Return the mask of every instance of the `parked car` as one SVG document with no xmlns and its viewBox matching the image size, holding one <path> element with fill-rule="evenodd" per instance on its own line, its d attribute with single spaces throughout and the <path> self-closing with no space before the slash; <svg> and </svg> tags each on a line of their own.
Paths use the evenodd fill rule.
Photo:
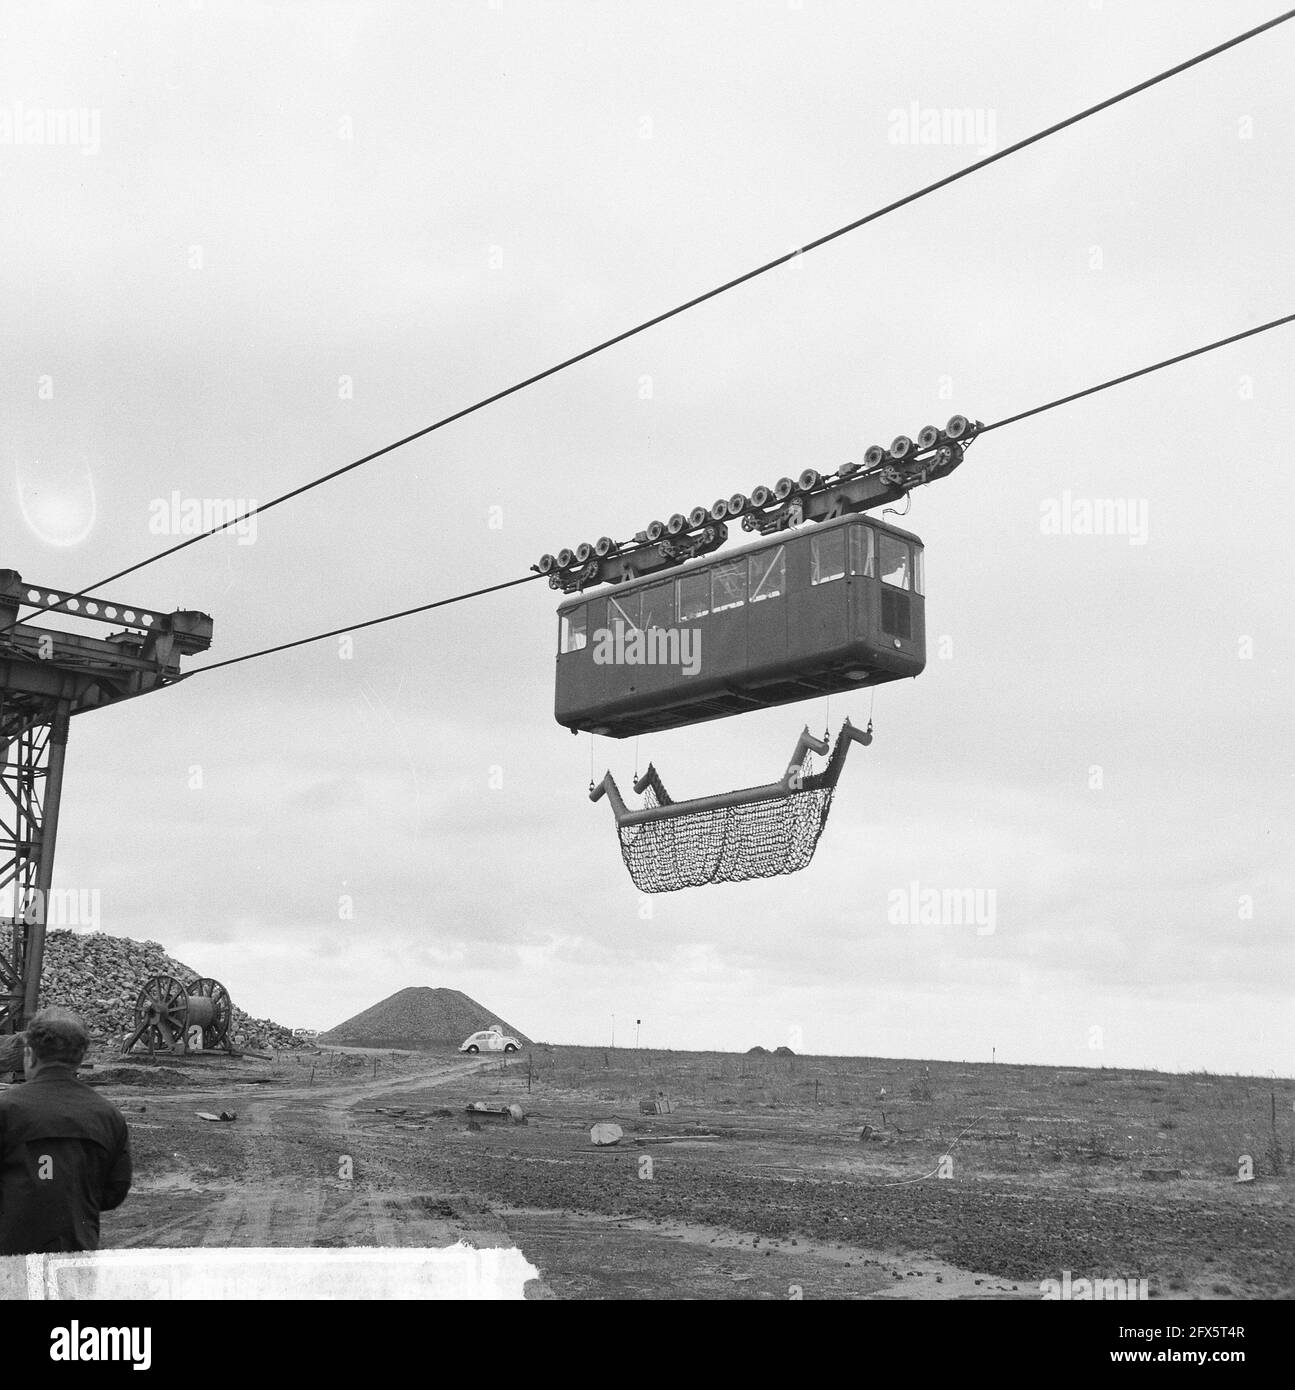
<svg viewBox="0 0 1295 1390">
<path fill-rule="evenodd" d="M 474 1033 L 463 1042 L 458 1050 L 463 1053 L 496 1052 L 500 1051 L 510 1053 L 518 1051 L 521 1044 L 518 1039 L 504 1034 L 499 1029 L 490 1029 Z"/>
</svg>

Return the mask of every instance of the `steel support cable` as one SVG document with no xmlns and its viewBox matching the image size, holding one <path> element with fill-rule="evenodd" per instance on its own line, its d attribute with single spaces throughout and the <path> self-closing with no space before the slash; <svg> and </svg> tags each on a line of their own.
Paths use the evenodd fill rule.
<svg viewBox="0 0 1295 1390">
<path fill-rule="evenodd" d="M 361 630 L 521 585 L 542 577 L 537 574 L 530 574 L 424 604 L 308 637 L 287 642 L 196 668 L 182 675 L 181 680 L 199 674 Z"/>
<path fill-rule="evenodd" d="M 975 437 L 1051 410 L 1165 368 L 1295 321 L 1294 312 L 1094 385 L 998 420 L 981 428 Z M 180 680 L 247 661 L 450 605 L 530 582 L 542 577 L 536 573 L 523 576 L 312 636 L 277 645 L 199 667 L 184 674 Z"/>
<path fill-rule="evenodd" d="M 1223 42 L 906 195 L 648 319 L 597 344 L 437 420 L 431 424 L 288 491 L 215 526 L 187 538 L 143 560 L 96 581 L 47 611 L 60 611 L 65 603 L 81 598 L 207 538 L 251 519 L 565 370 L 750 281 L 988 167 L 1295 18 L 1293 9 Z M 0 635 L 18 624 L 0 628 Z"/>
</svg>

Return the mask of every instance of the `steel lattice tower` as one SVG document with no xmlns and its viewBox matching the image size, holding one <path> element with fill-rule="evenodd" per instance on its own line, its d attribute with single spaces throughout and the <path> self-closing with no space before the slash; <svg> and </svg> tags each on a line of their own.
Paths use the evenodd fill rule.
<svg viewBox="0 0 1295 1390">
<path fill-rule="evenodd" d="M 179 659 L 208 649 L 214 624 L 207 614 L 180 610 L 166 614 L 25 583 L 14 570 L 0 570 L 0 909 L 0 1034 L 19 1030 L 38 1004 L 68 732 L 71 716 L 154 691 L 180 678 Z M 63 627 L 42 627 L 18 620 L 23 607 L 71 617 L 117 628 L 102 639 Z"/>
</svg>

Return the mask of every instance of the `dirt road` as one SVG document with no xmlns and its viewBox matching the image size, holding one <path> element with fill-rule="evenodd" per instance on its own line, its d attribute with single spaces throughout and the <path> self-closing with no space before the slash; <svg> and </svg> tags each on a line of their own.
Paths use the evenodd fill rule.
<svg viewBox="0 0 1295 1390">
<path fill-rule="evenodd" d="M 369 1151 L 352 1118 L 357 1108 L 373 1108 L 393 1089 L 432 1088 L 467 1077 L 482 1066 L 478 1059 L 427 1062 L 408 1074 L 336 1084 L 264 1086 L 239 1081 L 218 1092 L 208 1088 L 149 1096 L 140 1112 L 134 1095 L 115 1096 L 126 1110 L 135 1140 L 138 1175 L 129 1203 L 114 1220 L 111 1244 L 118 1247 L 440 1246 L 459 1237 L 462 1226 L 444 1214 L 429 1215 L 423 1203 L 393 1199 L 402 1185 L 397 1164 Z M 236 1122 L 212 1124 L 196 1117 L 196 1110 L 234 1110 Z M 169 1154 L 147 1141 L 160 1130 L 183 1145 Z"/>
</svg>

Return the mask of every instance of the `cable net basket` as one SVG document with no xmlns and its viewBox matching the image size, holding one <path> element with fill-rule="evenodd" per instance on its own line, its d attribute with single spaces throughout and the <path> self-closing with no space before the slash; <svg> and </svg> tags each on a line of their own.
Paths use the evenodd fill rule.
<svg viewBox="0 0 1295 1390">
<path fill-rule="evenodd" d="M 829 813 L 835 789 L 834 785 L 811 790 L 804 789 L 744 804 L 693 811 L 668 819 L 618 826 L 622 857 L 633 882 L 640 892 L 659 893 L 716 883 L 735 882 L 793 873 L 805 868 L 812 860 Z M 645 810 L 662 804 L 650 786 L 643 797 Z"/>
</svg>

